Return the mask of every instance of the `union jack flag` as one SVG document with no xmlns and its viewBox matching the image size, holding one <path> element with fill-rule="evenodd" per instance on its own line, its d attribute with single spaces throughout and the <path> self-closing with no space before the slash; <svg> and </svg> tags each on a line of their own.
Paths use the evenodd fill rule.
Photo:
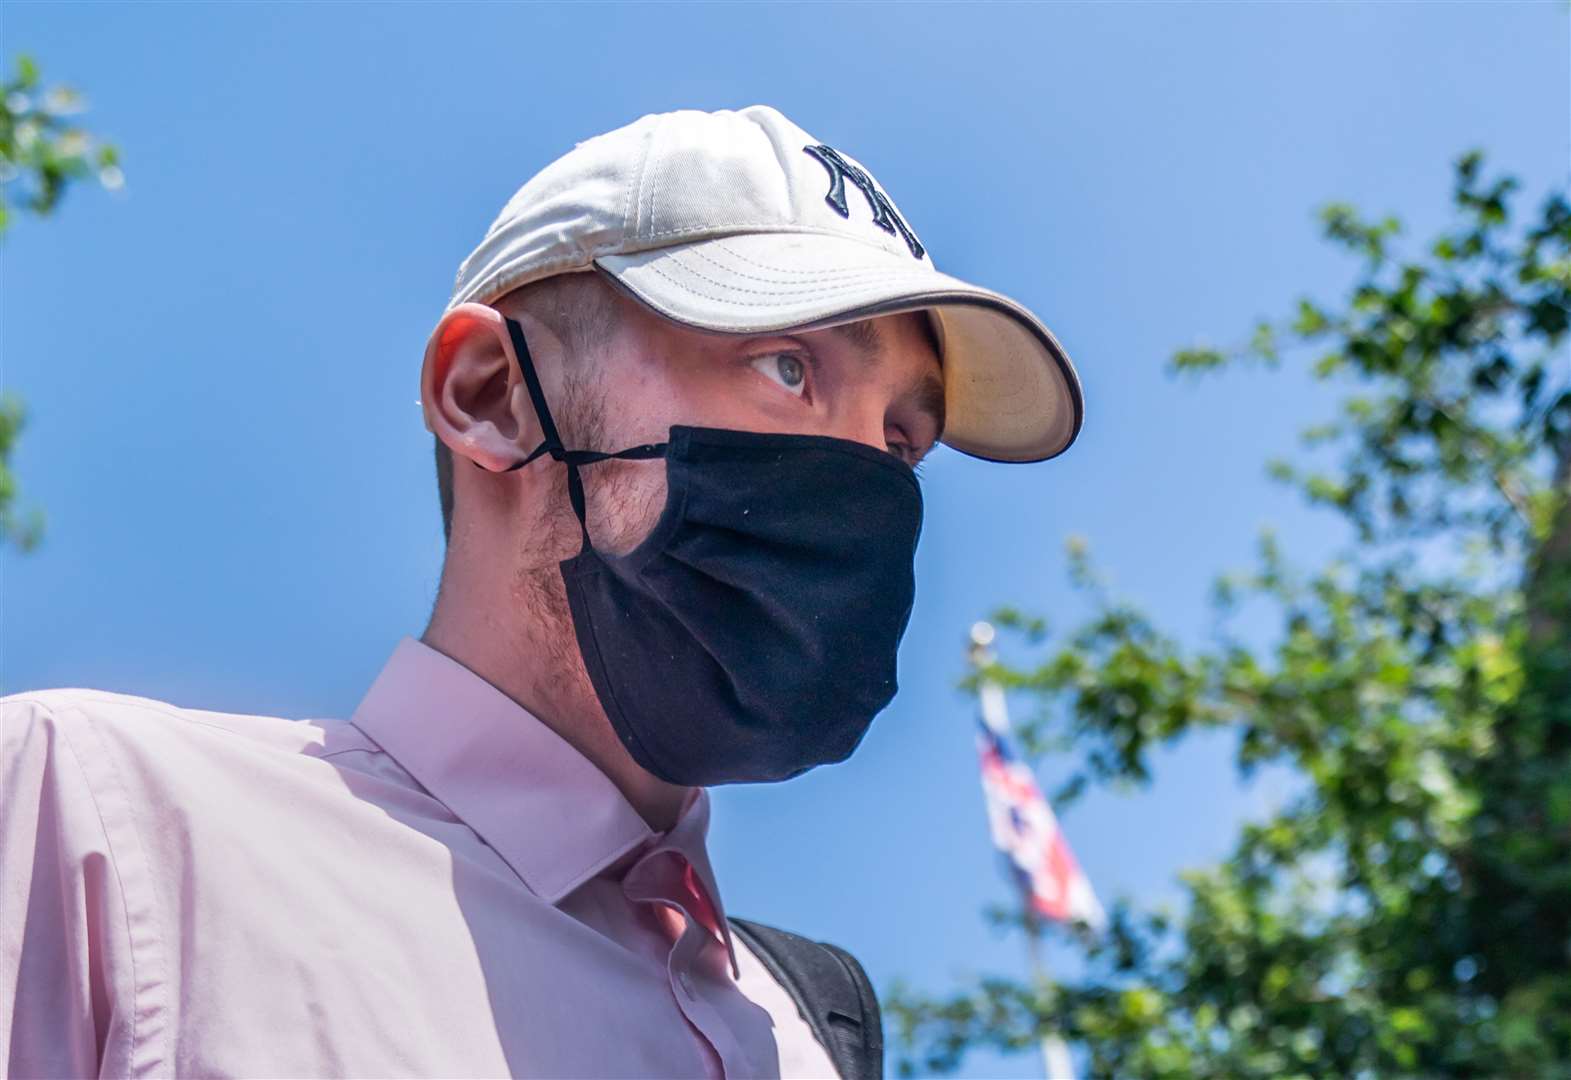
<svg viewBox="0 0 1571 1080">
<path fill-rule="evenodd" d="M 1001 687 L 985 684 L 982 688 L 983 720 L 977 737 L 982 779 L 992 839 L 1007 860 L 1036 915 L 1059 921 L 1079 921 L 1096 928 L 1105 924 L 1105 915 L 1088 881 L 1074 857 L 1050 807 L 1029 768 L 1012 754 L 1007 741 L 1008 728 Z"/>
</svg>

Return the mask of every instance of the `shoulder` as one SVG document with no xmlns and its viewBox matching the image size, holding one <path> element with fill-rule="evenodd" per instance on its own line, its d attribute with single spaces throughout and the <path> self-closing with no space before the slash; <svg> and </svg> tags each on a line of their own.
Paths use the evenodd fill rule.
<svg viewBox="0 0 1571 1080">
<path fill-rule="evenodd" d="M 222 793 L 214 781 L 223 777 L 240 777 L 270 763 L 286 770 L 345 750 L 374 749 L 374 744 L 349 723 L 333 720 L 297 720 L 183 707 L 150 698 L 93 689 L 70 688 L 27 691 L 0 697 L 0 744 L 6 774 L 33 772 L 40 779 L 68 772 L 96 790 L 111 786 L 134 798 L 169 790 L 201 788 L 214 795 Z"/>
<path fill-rule="evenodd" d="M 0 1004 L 0 1048 L 12 1019 L 11 1056 L 42 1063 L 45 1074 L 127 1074 L 173 1061 L 187 978 L 197 962 L 191 943 L 237 955 L 224 928 L 253 912 L 267 882 L 295 882 L 294 864 L 279 857 L 281 828 L 293 823 L 302 831 L 317 822 L 295 822 L 300 804 L 337 806 L 345 786 L 327 755 L 369 743 L 349 724 L 195 710 L 136 695 L 72 688 L 29 691 L 0 697 L 0 890 L 14 914 L 0 929 L 0 984 L 27 986 L 11 1014 Z M 63 1065 L 68 1026 L 81 1054 Z"/>
<path fill-rule="evenodd" d="M 345 721 L 303 720 L 185 708 L 159 700 L 97 690 L 63 689 L 24 692 L 0 699 L 0 817 L 21 851 L 46 842 L 64 863 L 81 868 L 100 853 L 114 866 L 117 880 L 144 902 L 156 892 L 164 907 L 180 902 L 182 883 L 201 878 L 206 894 L 225 889 L 232 898 L 255 886 L 256 874 L 278 873 L 312 844 L 324 821 L 343 816 L 356 804 L 344 771 L 346 751 L 376 748 L 363 734 Z"/>
<path fill-rule="evenodd" d="M 292 719 L 182 707 L 155 699 L 100 690 L 74 688 L 33 690 L 0 697 L 0 722 L 8 741 L 49 730 L 118 744 L 216 741 L 295 754 L 318 754 L 375 746 L 365 736 L 343 721 Z"/>
</svg>

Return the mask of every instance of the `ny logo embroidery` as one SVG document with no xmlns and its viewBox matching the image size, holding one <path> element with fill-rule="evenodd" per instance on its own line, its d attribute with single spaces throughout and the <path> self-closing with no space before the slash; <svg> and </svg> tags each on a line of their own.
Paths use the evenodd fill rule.
<svg viewBox="0 0 1571 1080">
<path fill-rule="evenodd" d="M 865 195 L 873 214 L 873 223 L 887 232 L 900 235 L 906 242 L 913 256 L 921 260 L 925 254 L 924 248 L 883 193 L 877 190 L 869 176 L 827 145 L 807 145 L 803 150 L 823 164 L 830 174 L 830 186 L 825 201 L 843 217 L 848 219 L 850 215 L 845 192 L 845 180 L 849 179 Z"/>
</svg>

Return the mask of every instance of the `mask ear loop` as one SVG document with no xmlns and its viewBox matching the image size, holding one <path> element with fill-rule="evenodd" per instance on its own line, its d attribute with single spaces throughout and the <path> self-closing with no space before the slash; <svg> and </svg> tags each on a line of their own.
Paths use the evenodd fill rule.
<svg viewBox="0 0 1571 1080">
<path fill-rule="evenodd" d="M 663 457 L 669 444 L 663 443 L 640 445 L 616 452 L 566 450 L 546 401 L 528 345 L 520 325 L 512 318 L 503 316 L 528 393 L 542 429 L 543 441 L 524 458 L 502 471 L 512 471 L 522 468 L 546 454 L 566 465 L 570 503 L 580 524 L 583 551 L 591 548 L 586 518 L 586 502 L 580 467 L 609 459 L 643 460 Z"/>
<path fill-rule="evenodd" d="M 525 458 L 511 466 L 506 471 L 512 471 L 525 466 L 546 452 L 555 460 L 562 461 L 567 467 L 570 502 L 580 523 L 584 550 L 590 546 L 586 520 L 586 502 L 578 461 L 566 451 L 545 398 L 529 348 L 521 327 L 514 319 L 504 316 L 505 321 L 528 393 L 542 428 L 543 442 Z"/>
</svg>

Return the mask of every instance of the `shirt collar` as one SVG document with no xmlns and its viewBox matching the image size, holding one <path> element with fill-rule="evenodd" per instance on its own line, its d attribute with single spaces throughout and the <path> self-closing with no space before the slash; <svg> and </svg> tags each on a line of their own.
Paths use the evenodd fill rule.
<svg viewBox="0 0 1571 1080">
<path fill-rule="evenodd" d="M 706 789 L 694 788 L 672 829 L 655 834 L 606 774 L 527 710 L 459 662 L 407 635 L 399 643 L 350 720 L 401 765 L 415 780 L 480 836 L 539 898 L 551 905 L 641 846 L 645 855 L 674 850 L 685 857 L 706 894 L 735 973 L 736 956 L 706 848 L 710 801 Z"/>
</svg>

